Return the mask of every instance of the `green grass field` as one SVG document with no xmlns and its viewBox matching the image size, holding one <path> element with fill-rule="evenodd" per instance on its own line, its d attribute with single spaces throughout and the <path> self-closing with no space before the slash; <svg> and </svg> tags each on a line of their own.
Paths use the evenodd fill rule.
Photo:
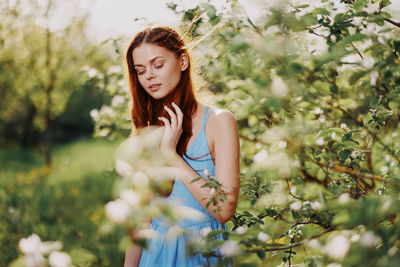
<svg viewBox="0 0 400 267">
<path fill-rule="evenodd" d="M 106 235 L 100 235 L 98 230 L 105 218 L 104 204 L 112 199 L 111 193 L 114 182 L 117 176 L 113 170 L 114 158 L 114 153 L 121 140 L 111 141 L 90 138 L 55 146 L 53 152 L 53 163 L 50 173 L 45 166 L 43 156 L 33 150 L 23 150 L 11 149 L 0 151 L 0 266 L 7 266 L 21 255 L 18 249 L 18 240 L 34 233 L 38 234 L 42 240 L 51 241 L 60 240 L 63 244 L 63 251 L 77 253 L 84 255 L 78 261 L 73 263 L 78 266 L 122 266 L 123 252 L 118 250 L 118 243 L 122 233 L 116 232 Z"/>
</svg>

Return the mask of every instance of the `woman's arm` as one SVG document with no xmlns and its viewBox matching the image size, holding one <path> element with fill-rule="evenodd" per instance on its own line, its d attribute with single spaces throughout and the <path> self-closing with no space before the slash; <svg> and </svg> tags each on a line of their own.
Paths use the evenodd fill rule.
<svg viewBox="0 0 400 267">
<path fill-rule="evenodd" d="M 233 116 L 230 112 L 218 110 L 214 114 L 210 115 L 207 129 L 212 141 L 211 144 L 214 151 L 215 169 L 215 176 L 222 184 L 227 200 L 218 204 L 219 212 L 215 213 L 213 211 L 217 208 L 211 204 L 207 209 L 206 206 L 209 200 L 210 189 L 200 187 L 207 182 L 203 179 L 191 184 L 192 180 L 199 176 L 176 152 L 176 143 L 172 150 L 172 147 L 175 141 L 179 139 L 183 116 L 179 108 L 175 105 L 175 112 L 167 108 L 166 109 L 169 113 L 171 117 L 170 123 L 166 118 L 161 118 L 166 126 L 163 139 L 161 143 L 161 148 L 169 157 L 171 166 L 176 168 L 177 175 L 182 182 L 201 205 L 211 213 L 219 222 L 223 223 L 230 219 L 235 212 L 239 191 L 239 145 L 238 132 L 235 120 Z"/>
<path fill-rule="evenodd" d="M 130 247 L 126 250 L 124 265 L 124 267 L 137 267 L 139 264 L 142 252 L 142 248 L 140 246 L 134 245 Z"/>
</svg>

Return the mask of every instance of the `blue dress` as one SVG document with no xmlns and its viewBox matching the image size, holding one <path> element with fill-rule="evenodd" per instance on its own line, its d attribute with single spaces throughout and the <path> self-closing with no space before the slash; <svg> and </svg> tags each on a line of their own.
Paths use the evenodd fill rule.
<svg viewBox="0 0 400 267">
<path fill-rule="evenodd" d="M 200 254 L 190 255 L 187 246 L 192 237 L 182 235 L 172 238 L 165 238 L 170 226 L 166 225 L 161 218 L 152 218 L 151 229 L 157 232 L 157 238 L 148 240 L 148 248 L 142 250 L 142 254 L 139 265 L 141 267 L 148 267 L 152 266 L 163 267 L 175 266 L 180 267 L 187 267 L 214 265 L 218 262 L 218 257 L 206 258 Z M 204 213 L 203 220 L 197 220 L 183 219 L 176 224 L 186 231 L 190 231 L 193 236 L 201 236 L 200 231 L 205 228 L 211 228 L 212 230 L 221 229 L 226 229 L 226 225 L 219 222 L 207 211 L 199 203 L 191 194 L 182 182 L 176 177 L 171 194 L 168 196 L 167 200 L 177 200 L 183 205 Z M 209 115 L 212 111 L 208 112 L 207 106 L 203 116 L 202 129 L 186 153 L 183 157 L 186 162 L 200 175 L 204 175 L 204 170 L 207 170 L 211 176 L 215 176 L 215 167 L 208 146 L 205 130 L 205 126 Z M 216 238 L 223 239 L 221 233 Z M 221 254 L 216 249 L 217 255 Z M 190 158 L 186 157 L 187 154 Z"/>
</svg>

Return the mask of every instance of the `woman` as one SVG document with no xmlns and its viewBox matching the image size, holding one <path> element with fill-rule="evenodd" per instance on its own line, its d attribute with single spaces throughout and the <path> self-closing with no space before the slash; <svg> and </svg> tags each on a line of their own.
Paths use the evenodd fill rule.
<svg viewBox="0 0 400 267">
<path fill-rule="evenodd" d="M 237 128 L 235 120 L 230 112 L 223 110 L 210 108 L 196 101 L 191 78 L 191 66 L 189 54 L 181 37 L 173 29 L 166 27 L 156 27 L 144 29 L 136 35 L 129 46 L 126 55 L 132 99 L 132 118 L 134 126 L 138 129 L 151 125 L 164 126 L 164 134 L 160 146 L 161 150 L 170 160 L 171 167 L 175 167 L 177 174 L 172 191 L 168 199 L 179 199 L 183 205 L 199 210 L 205 215 L 203 221 L 185 220 L 178 222 L 179 226 L 185 230 L 189 230 L 195 235 L 200 235 L 202 229 L 216 229 L 225 228 L 225 222 L 231 218 L 235 211 L 238 198 L 239 186 L 239 145 Z M 159 238 L 150 240 L 148 249 L 141 251 L 136 247 L 130 248 L 126 253 L 125 266 L 192 266 L 204 265 L 208 263 L 214 264 L 219 258 L 207 259 L 198 254 L 194 256 L 188 254 L 187 247 L 188 238 L 181 236 L 172 241 L 163 240 L 168 228 L 160 218 L 153 218 L 151 228 L 158 232 Z M 206 171 L 222 183 L 225 189 L 226 200 L 218 204 L 218 212 L 213 211 L 217 208 L 212 205 L 206 208 L 211 189 L 202 187 L 206 182 L 205 178 L 193 183 L 190 182 L 200 175 L 204 175 Z"/>
</svg>

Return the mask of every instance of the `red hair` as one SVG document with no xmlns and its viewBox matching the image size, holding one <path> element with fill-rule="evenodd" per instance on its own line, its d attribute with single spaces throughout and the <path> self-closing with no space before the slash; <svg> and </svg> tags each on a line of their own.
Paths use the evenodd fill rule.
<svg viewBox="0 0 400 267">
<path fill-rule="evenodd" d="M 132 54 L 133 50 L 142 44 L 151 44 L 163 47 L 174 53 L 178 59 L 184 53 L 188 53 L 182 38 L 176 31 L 168 27 L 149 27 L 136 34 L 128 47 L 126 55 L 130 87 L 130 91 L 132 96 L 132 108 L 131 113 L 132 121 L 136 129 L 140 129 L 149 126 L 161 126 L 164 124 L 157 117 L 163 117 L 170 118 L 164 108 L 165 104 L 172 108 L 171 103 L 174 102 L 180 107 L 184 115 L 182 128 L 183 132 L 177 145 L 177 153 L 182 156 L 185 154 L 187 145 L 189 140 L 192 135 L 192 116 L 197 109 L 197 102 L 195 97 L 191 75 L 190 57 L 188 67 L 181 74 L 181 78 L 176 88 L 170 94 L 159 100 L 152 98 L 144 89 L 138 81 L 137 73 L 135 69 Z"/>
</svg>

